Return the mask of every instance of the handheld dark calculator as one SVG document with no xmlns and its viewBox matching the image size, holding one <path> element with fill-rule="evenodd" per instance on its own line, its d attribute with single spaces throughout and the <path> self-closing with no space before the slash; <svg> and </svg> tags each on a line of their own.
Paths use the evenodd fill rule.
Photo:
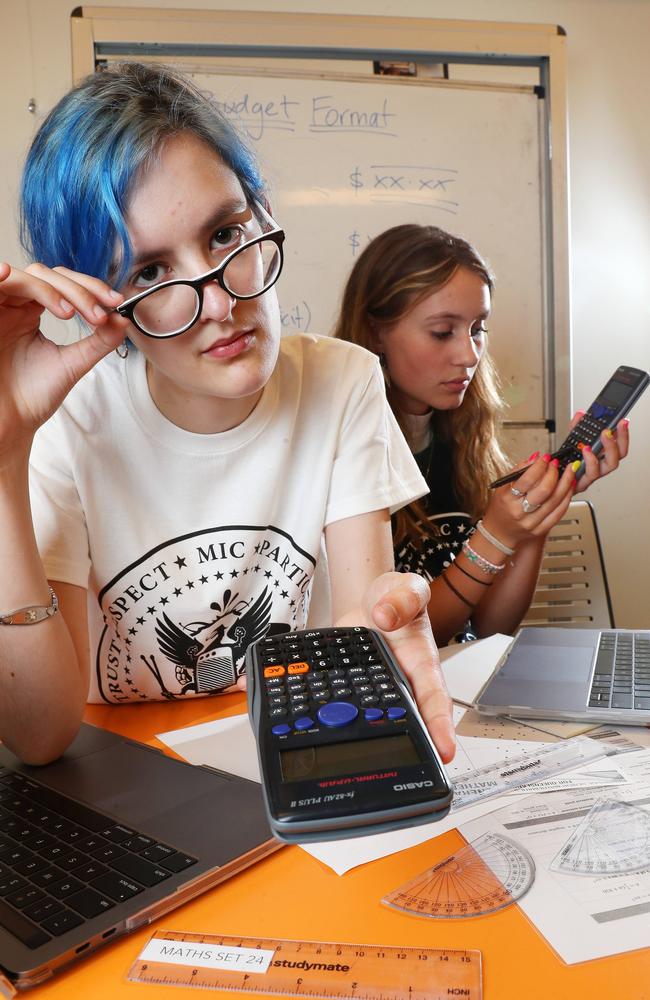
<svg viewBox="0 0 650 1000">
<path fill-rule="evenodd" d="M 359 627 L 300 631 L 265 638 L 249 647 L 246 664 L 249 713 L 257 743 L 265 805 L 273 834 L 288 843 L 337 839 L 385 831 L 440 819 L 449 811 L 453 792 L 433 742 L 421 718 L 408 682 L 380 634 L 373 630 Z"/>
<path fill-rule="evenodd" d="M 585 468 L 581 452 L 583 446 L 588 445 L 595 455 L 602 451 L 601 433 L 605 430 L 615 428 L 620 420 L 626 415 L 644 391 L 650 381 L 648 373 L 642 370 L 626 366 L 619 366 L 580 420 L 552 456 L 558 459 L 559 464 L 558 473 L 561 475 L 567 465 L 580 461 L 580 465 L 575 472 L 575 479 L 581 478 Z M 516 480 L 527 470 L 523 468 L 512 472 L 490 484 L 491 490 Z"/>
</svg>

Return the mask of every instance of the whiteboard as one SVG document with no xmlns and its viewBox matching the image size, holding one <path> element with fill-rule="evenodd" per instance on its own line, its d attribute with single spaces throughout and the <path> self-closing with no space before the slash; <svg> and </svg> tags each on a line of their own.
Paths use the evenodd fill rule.
<svg viewBox="0 0 650 1000">
<path fill-rule="evenodd" d="M 543 185 L 540 99 L 532 88 L 474 87 L 381 77 L 351 80 L 225 74 L 220 70 L 193 74 L 198 86 L 213 93 L 226 116 L 237 124 L 257 153 L 270 193 L 274 218 L 286 230 L 285 265 L 278 287 L 284 332 L 331 333 L 346 276 L 363 246 L 383 229 L 404 222 L 433 224 L 465 237 L 478 248 L 497 276 L 492 316 L 489 322 L 491 350 L 502 378 L 508 421 L 544 421 L 545 298 Z"/>
</svg>

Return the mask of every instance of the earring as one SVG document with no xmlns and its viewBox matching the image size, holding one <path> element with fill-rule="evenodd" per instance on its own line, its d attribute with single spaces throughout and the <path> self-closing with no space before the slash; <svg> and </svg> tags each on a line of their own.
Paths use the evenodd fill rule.
<svg viewBox="0 0 650 1000">
<path fill-rule="evenodd" d="M 390 374 L 388 368 L 387 362 L 384 353 L 379 353 L 379 359 L 386 387 L 390 389 L 391 383 Z"/>
<path fill-rule="evenodd" d="M 128 343 L 124 340 L 121 345 L 118 345 L 115 349 L 116 354 L 122 359 L 126 359 L 128 357 L 129 351 Z"/>
</svg>

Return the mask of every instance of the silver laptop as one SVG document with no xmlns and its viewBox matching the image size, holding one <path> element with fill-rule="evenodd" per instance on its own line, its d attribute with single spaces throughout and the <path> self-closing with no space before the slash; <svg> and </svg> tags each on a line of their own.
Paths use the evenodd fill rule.
<svg viewBox="0 0 650 1000">
<path fill-rule="evenodd" d="M 618 725 L 650 725 L 650 630 L 584 629 L 569 627 L 523 627 L 519 631 L 474 702 L 475 709 L 482 714 L 592 722 L 606 722 Z"/>
<path fill-rule="evenodd" d="M 183 763 L 144 745 L 85 724 L 71 746 L 57 762 L 40 768 L 23 765 L 5 748 L 0 746 L 0 996 L 12 996 L 13 987 L 31 986 L 48 979 L 57 968 L 146 923 L 231 876 L 282 846 L 271 837 L 258 784 L 226 773 Z"/>
</svg>

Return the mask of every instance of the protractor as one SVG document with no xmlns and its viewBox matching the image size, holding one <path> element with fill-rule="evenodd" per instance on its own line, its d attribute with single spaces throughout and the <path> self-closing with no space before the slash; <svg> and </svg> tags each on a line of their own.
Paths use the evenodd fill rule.
<svg viewBox="0 0 650 1000">
<path fill-rule="evenodd" d="M 508 906 L 523 896 L 533 883 L 535 874 L 534 860 L 526 850 L 513 841 L 496 833 L 486 833 L 473 842 L 384 897 L 381 902 L 393 908 L 412 914 L 432 918 L 467 918 L 492 913 Z"/>
<path fill-rule="evenodd" d="M 590 875 L 603 875 L 630 872 L 650 867 L 650 814 L 628 803 L 603 799 L 596 802 L 568 839 L 551 864 L 551 869 L 567 873 Z"/>
</svg>

